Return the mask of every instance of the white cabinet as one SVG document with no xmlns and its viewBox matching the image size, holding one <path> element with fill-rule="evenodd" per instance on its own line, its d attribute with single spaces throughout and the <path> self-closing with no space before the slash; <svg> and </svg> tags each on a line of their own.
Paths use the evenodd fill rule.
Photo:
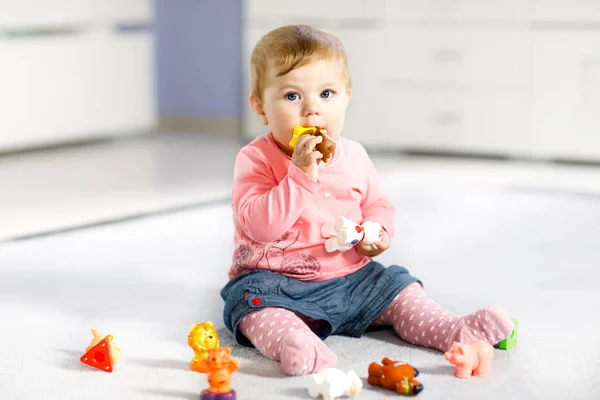
<svg viewBox="0 0 600 400">
<path fill-rule="evenodd" d="M 293 0 L 247 0 L 244 2 L 245 10 L 245 17 L 250 20 L 256 18 L 267 18 L 276 19 L 279 24 L 296 23 L 300 20 L 308 18 L 313 20 L 336 19 L 334 20 L 348 19 L 381 18 L 383 15 L 383 4 L 381 1 L 363 0 L 354 0 L 350 1 L 342 0 L 305 0 L 301 1 Z"/>
<path fill-rule="evenodd" d="M 118 25 L 142 25 L 151 23 L 153 9 L 151 0 L 129 0 L 125 2 L 114 0 L 0 0 L 0 133 L 0 151 L 9 151 L 54 144 L 150 131 L 154 127 L 156 118 L 155 101 L 154 40 L 150 29 L 121 30 Z"/>
<path fill-rule="evenodd" d="M 566 21 L 582 23 L 580 22 L 600 21 L 600 0 L 532 0 L 532 19 L 536 21 L 545 21 L 553 23 Z"/>
<path fill-rule="evenodd" d="M 389 12 L 384 31 L 385 42 L 383 83 L 386 108 L 384 129 L 387 146 L 413 151 L 466 153 L 531 157 L 530 112 L 531 46 L 531 34 L 521 20 L 528 15 L 526 1 L 477 1 L 463 0 L 410 2 L 389 0 L 386 4 Z"/>
<path fill-rule="evenodd" d="M 386 15 L 388 19 L 400 18 L 419 19 L 446 19 L 450 18 L 495 20 L 524 18 L 528 16 L 528 1 L 520 0 L 410 0 L 386 0 L 385 5 Z"/>
<path fill-rule="evenodd" d="M 153 1 L 142 0 L 18 0 L 0 0 L 0 29 L 15 28 L 37 28 L 53 26 L 84 26 L 88 24 L 94 24 L 110 22 L 144 23 L 149 21 L 153 14 Z"/>
<path fill-rule="evenodd" d="M 55 39 L 40 37 L 11 41 L 0 41 L 0 63 L 2 70 L 0 77 L 0 108 L 2 116 L 0 120 L 0 147 L 7 150 L 76 139 L 109 135 L 115 132 L 122 134 L 147 129 L 154 123 L 154 94 L 150 83 L 154 78 L 150 66 L 153 58 L 152 43 L 146 34 L 131 33 L 122 37 L 100 37 L 84 35 L 76 35 Z"/>
<path fill-rule="evenodd" d="M 537 157 L 550 158 L 600 160 L 600 32 L 551 32 L 543 31 L 535 34 L 534 68 L 536 72 L 533 77 L 533 150 Z"/>
</svg>

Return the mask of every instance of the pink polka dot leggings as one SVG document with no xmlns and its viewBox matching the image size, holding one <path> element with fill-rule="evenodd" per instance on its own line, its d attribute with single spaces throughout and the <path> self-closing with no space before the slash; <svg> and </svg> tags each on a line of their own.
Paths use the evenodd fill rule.
<svg viewBox="0 0 600 400">
<path fill-rule="evenodd" d="M 471 343 L 480 340 L 486 341 L 493 345 L 508 337 L 514 328 L 512 320 L 504 310 L 495 305 L 461 317 L 453 316 L 427 296 L 419 283 L 415 282 L 403 289 L 377 319 L 372 324 L 378 326 L 392 326 L 396 333 L 404 340 L 411 343 L 444 351 L 448 351 L 453 341 Z M 313 373 L 327 367 L 334 367 L 337 357 L 311 329 L 311 321 L 302 318 L 289 310 L 270 307 L 247 314 L 240 324 L 239 329 L 263 355 L 282 364 L 282 368 L 290 375 L 301 375 Z"/>
</svg>

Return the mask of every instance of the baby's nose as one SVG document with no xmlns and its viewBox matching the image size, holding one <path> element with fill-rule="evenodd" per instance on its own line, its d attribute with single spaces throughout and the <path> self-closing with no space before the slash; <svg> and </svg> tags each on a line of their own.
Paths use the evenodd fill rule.
<svg viewBox="0 0 600 400">
<path fill-rule="evenodd" d="M 320 115 L 320 110 L 317 102 L 312 100 L 306 100 L 304 104 L 303 110 L 303 114 L 306 116 L 315 115 Z"/>
</svg>

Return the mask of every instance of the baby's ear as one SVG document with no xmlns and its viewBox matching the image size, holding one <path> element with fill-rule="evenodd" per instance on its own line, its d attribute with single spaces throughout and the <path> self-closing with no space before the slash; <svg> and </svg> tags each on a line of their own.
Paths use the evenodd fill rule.
<svg viewBox="0 0 600 400">
<path fill-rule="evenodd" d="M 249 102 L 252 108 L 259 118 L 264 125 L 268 125 L 268 121 L 265 113 L 264 110 L 263 104 L 259 97 L 253 94 L 252 93 L 249 97 Z"/>
</svg>

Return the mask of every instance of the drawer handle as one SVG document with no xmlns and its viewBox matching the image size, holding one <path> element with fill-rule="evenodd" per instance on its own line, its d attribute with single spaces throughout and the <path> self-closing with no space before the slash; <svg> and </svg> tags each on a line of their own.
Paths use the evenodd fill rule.
<svg viewBox="0 0 600 400">
<path fill-rule="evenodd" d="M 435 51 L 434 58 L 435 62 L 442 63 L 457 62 L 462 60 L 462 51 L 455 49 L 440 49 Z"/>
<path fill-rule="evenodd" d="M 461 125 L 461 118 L 459 113 L 450 111 L 448 112 L 439 112 L 434 115 L 434 123 L 437 125 L 450 126 Z"/>
</svg>

